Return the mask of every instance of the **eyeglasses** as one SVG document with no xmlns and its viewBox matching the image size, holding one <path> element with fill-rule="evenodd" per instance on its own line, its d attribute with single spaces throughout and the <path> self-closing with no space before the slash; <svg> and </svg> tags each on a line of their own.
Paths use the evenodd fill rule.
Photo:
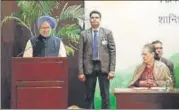
<svg viewBox="0 0 179 110">
<path fill-rule="evenodd" d="M 157 47 L 154 49 L 163 49 L 163 47 Z"/>
<path fill-rule="evenodd" d="M 48 30 L 52 28 L 50 27 L 42 27 L 39 29 L 43 29 L 43 30 L 47 29 Z"/>
</svg>

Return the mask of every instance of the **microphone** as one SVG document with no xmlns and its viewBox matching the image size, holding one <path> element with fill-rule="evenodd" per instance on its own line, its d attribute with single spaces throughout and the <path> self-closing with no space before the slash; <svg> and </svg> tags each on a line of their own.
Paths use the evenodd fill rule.
<svg viewBox="0 0 179 110">
<path fill-rule="evenodd" d="M 23 53 L 30 49 L 34 47 L 33 46 L 35 46 L 36 42 L 36 40 L 32 45 L 31 43 L 32 46 L 26 49 L 15 56 L 17 57 L 21 56 L 23 54 L 25 54 Z"/>
<path fill-rule="evenodd" d="M 32 46 L 23 51 L 19 53 L 16 57 L 18 57 L 23 54 L 25 54 L 23 53 L 32 48 Z"/>
</svg>

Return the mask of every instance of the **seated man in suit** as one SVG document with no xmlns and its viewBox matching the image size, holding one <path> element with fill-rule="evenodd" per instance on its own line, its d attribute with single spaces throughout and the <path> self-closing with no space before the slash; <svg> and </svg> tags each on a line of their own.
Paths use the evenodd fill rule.
<svg viewBox="0 0 179 110">
<path fill-rule="evenodd" d="M 163 49 L 162 42 L 158 40 L 154 41 L 152 43 L 154 46 L 156 54 L 155 59 L 162 62 L 169 68 L 173 82 L 175 85 L 174 71 L 174 66 L 173 62 L 172 62 L 169 60 L 163 57 L 162 58 L 163 53 Z"/>
<path fill-rule="evenodd" d="M 66 53 L 63 42 L 62 41 L 59 37 L 49 35 L 51 34 L 51 30 L 56 27 L 57 24 L 55 19 L 49 16 L 43 16 L 39 18 L 37 22 L 38 22 L 38 30 L 40 34 L 38 36 L 32 37 L 29 39 L 26 45 L 25 51 L 24 52 L 23 57 L 42 57 L 53 56 L 66 57 Z"/>
<path fill-rule="evenodd" d="M 172 87 L 173 85 L 172 78 L 171 80 L 170 72 L 166 65 L 165 64 L 154 59 L 154 54 L 155 50 L 153 45 L 151 44 L 146 44 L 143 48 L 142 54 L 143 58 L 143 63 L 137 66 L 137 67 L 134 73 L 132 80 L 129 85 L 129 87 L 166 87 L 164 86 Z"/>
</svg>

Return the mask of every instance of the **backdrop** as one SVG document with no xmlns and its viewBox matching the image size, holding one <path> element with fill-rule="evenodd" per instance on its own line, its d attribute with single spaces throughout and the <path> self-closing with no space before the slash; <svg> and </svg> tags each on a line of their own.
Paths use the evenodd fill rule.
<svg viewBox="0 0 179 110">
<path fill-rule="evenodd" d="M 102 22 L 101 26 L 112 30 L 114 37 L 116 45 L 116 76 L 111 82 L 110 92 L 111 92 L 111 102 L 112 108 L 115 108 L 116 104 L 114 96 L 112 93 L 113 88 L 126 88 L 130 81 L 135 68 L 137 64 L 138 64 L 142 61 L 141 52 L 142 48 L 144 44 L 152 42 L 154 40 L 159 40 L 163 42 L 164 52 L 164 56 L 174 62 L 175 68 L 176 87 L 179 87 L 179 29 L 179 1 L 85 1 L 85 13 L 86 19 L 85 28 L 90 28 L 89 21 L 89 15 L 90 11 L 94 10 L 99 10 L 102 15 Z M 99 86 L 97 83 L 95 99 L 96 103 L 96 108 L 101 108 L 101 102 Z"/>
</svg>

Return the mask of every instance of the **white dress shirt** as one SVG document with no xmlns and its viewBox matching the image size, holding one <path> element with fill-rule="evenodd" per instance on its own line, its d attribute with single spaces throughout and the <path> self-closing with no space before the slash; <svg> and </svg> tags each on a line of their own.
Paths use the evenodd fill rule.
<svg viewBox="0 0 179 110">
<path fill-rule="evenodd" d="M 30 40 L 27 41 L 29 42 L 27 42 L 23 56 L 24 57 L 33 57 L 33 50 L 32 45 Z M 67 55 L 66 56 L 66 51 L 64 45 L 62 41 L 60 41 L 60 45 L 59 52 L 58 56 L 61 57 L 66 57 Z"/>
</svg>

